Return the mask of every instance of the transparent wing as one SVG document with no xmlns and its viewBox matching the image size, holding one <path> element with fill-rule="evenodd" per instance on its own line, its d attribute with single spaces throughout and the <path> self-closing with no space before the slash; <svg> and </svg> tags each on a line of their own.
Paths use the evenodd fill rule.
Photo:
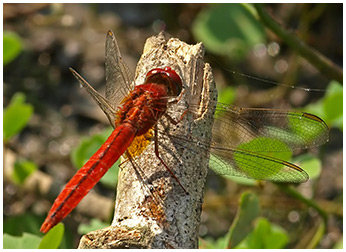
<svg viewBox="0 0 346 252">
<path fill-rule="evenodd" d="M 113 32 L 110 29 L 107 33 L 105 52 L 106 79 L 106 98 L 116 107 L 132 89 L 133 91 L 133 76 L 131 72 L 126 64 L 123 60 L 115 37 Z"/>
<path fill-rule="evenodd" d="M 108 31 L 106 40 L 105 51 L 106 79 L 106 98 L 100 94 L 85 80 L 74 70 L 71 67 L 70 69 L 73 74 L 79 82 L 86 90 L 96 102 L 101 109 L 103 110 L 111 124 L 115 129 L 115 124 L 117 113 L 116 113 L 118 106 L 127 94 L 133 89 L 132 82 L 133 78 L 129 69 L 125 62 L 122 59 L 119 48 L 116 41 L 115 37 L 112 31 Z"/>
<path fill-rule="evenodd" d="M 115 127 L 115 123 L 116 109 L 107 99 L 100 94 L 82 77 L 73 69 L 71 67 L 70 70 L 75 77 L 79 82 L 81 86 L 85 88 L 85 89 L 98 105 L 104 112 L 106 115 L 112 126 Z"/>
<path fill-rule="evenodd" d="M 268 180 L 282 182 L 293 182 L 298 183 L 308 181 L 308 175 L 304 170 L 297 166 L 284 160 L 290 160 L 292 156 L 292 151 L 298 149 L 302 149 L 320 145 L 328 141 L 328 127 L 323 120 L 316 116 L 308 113 L 300 112 L 266 109 L 237 108 L 233 106 L 226 106 L 218 103 L 216 119 L 213 126 L 213 137 L 211 149 L 210 167 L 219 174 L 239 176 L 262 180 Z"/>
<path fill-rule="evenodd" d="M 242 146 L 246 147 L 245 143 L 251 143 L 251 151 L 259 153 L 287 151 L 287 147 L 291 150 L 307 148 L 320 145 L 328 141 L 328 127 L 323 120 L 316 116 L 308 113 L 302 112 L 266 109 L 239 108 L 232 106 L 226 106 L 222 104 L 217 104 L 216 117 L 213 128 L 213 143 L 223 148 L 238 148 L 242 149 Z M 259 139 L 273 139 L 274 141 L 265 145 Z"/>
<path fill-rule="evenodd" d="M 227 105 L 217 104 L 215 119 L 212 132 L 212 140 L 210 148 L 210 160 L 209 165 L 212 170 L 221 175 L 227 175 L 238 176 L 261 180 L 267 180 L 281 182 L 292 182 L 299 183 L 308 180 L 308 175 L 303 169 L 294 164 L 284 161 L 291 159 L 293 150 L 307 148 L 320 145 L 328 141 L 328 127 L 322 119 L 309 113 L 267 109 L 261 109 L 239 108 Z M 184 146 L 186 141 L 191 141 L 191 137 L 187 138 L 180 136 L 175 138 L 174 143 Z M 193 139 L 202 149 L 208 148 L 203 139 Z M 189 151 L 200 153 L 202 151 L 194 149 Z"/>
<path fill-rule="evenodd" d="M 259 180 L 266 180 L 278 182 L 286 182 L 301 183 L 308 180 L 308 174 L 303 169 L 296 165 L 278 158 L 268 155 L 263 155 L 244 150 L 230 149 L 226 149 L 211 147 L 211 154 L 209 162 L 209 167 L 218 174 L 244 177 Z M 290 159 L 290 153 L 281 153 L 281 158 L 286 159 Z"/>
</svg>

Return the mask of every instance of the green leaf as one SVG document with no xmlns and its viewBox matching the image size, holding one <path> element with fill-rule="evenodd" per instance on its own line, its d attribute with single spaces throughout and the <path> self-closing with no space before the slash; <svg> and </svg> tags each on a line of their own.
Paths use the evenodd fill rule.
<svg viewBox="0 0 346 252">
<path fill-rule="evenodd" d="M 101 179 L 100 181 L 101 183 L 109 188 L 116 188 L 118 177 L 119 170 L 120 158 L 107 172 Z"/>
<path fill-rule="evenodd" d="M 258 249 L 279 249 L 284 248 L 287 244 L 289 240 L 287 233 L 285 230 L 278 226 L 270 223 L 267 219 L 261 217 L 257 219 L 254 230 L 235 248 Z"/>
<path fill-rule="evenodd" d="M 219 91 L 218 94 L 218 102 L 222 104 L 231 104 L 233 103 L 236 96 L 235 90 L 233 87 L 229 86 L 227 86 Z M 216 110 L 214 116 L 216 117 L 214 118 L 222 117 L 225 112 L 226 111 L 220 110 Z"/>
<path fill-rule="evenodd" d="M 305 107 L 304 110 L 313 114 L 319 115 L 329 126 L 338 127 L 341 131 L 343 128 L 343 89 L 341 84 L 335 81 L 331 81 L 328 86 L 326 91 L 326 95 L 320 100 Z"/>
<path fill-rule="evenodd" d="M 37 165 L 31 161 L 23 160 L 17 160 L 14 165 L 14 171 L 12 175 L 13 182 L 19 185 L 22 185 L 27 177 L 28 177 L 34 172 L 38 169 Z"/>
<path fill-rule="evenodd" d="M 296 163 L 303 169 L 308 173 L 310 179 L 314 179 L 319 177 L 321 173 L 322 169 L 322 164 L 320 160 L 320 159 L 317 158 L 310 154 L 304 154 L 294 158 L 293 162 Z"/>
<path fill-rule="evenodd" d="M 7 233 L 11 235 L 18 236 L 25 232 L 35 234 L 40 234 L 39 230 L 41 225 L 43 221 L 43 218 L 35 215 L 29 212 L 27 212 L 22 215 L 12 216 L 9 217 L 4 220 L 3 228 L 4 233 Z"/>
<path fill-rule="evenodd" d="M 78 228 L 78 232 L 80 235 L 87 234 L 89 232 L 104 228 L 109 226 L 109 224 L 101 221 L 97 219 L 91 219 L 90 223 L 88 224 L 80 224 Z"/>
<path fill-rule="evenodd" d="M 323 105 L 324 105 L 324 109 L 327 115 L 328 115 L 328 119 L 332 121 L 333 120 L 337 119 L 340 116 L 342 116 L 343 110 L 343 95 L 342 93 L 338 93 L 336 94 L 335 94 L 326 98 Z"/>
<path fill-rule="evenodd" d="M 78 169 L 84 165 L 88 160 L 101 146 L 107 138 L 104 133 L 100 134 L 96 134 L 90 137 L 83 137 L 80 142 L 80 144 L 72 151 L 71 156 L 71 160 L 74 166 Z"/>
<path fill-rule="evenodd" d="M 233 248 L 239 244 L 248 234 L 253 228 L 252 225 L 253 221 L 257 218 L 260 212 L 259 200 L 255 194 L 248 192 L 244 192 L 241 196 L 239 205 L 237 213 L 235 218 L 233 222 L 227 235 L 228 239 L 228 247 Z"/>
<path fill-rule="evenodd" d="M 248 52 L 255 44 L 262 43 L 265 41 L 265 30 L 262 24 L 255 19 L 253 12 L 248 10 L 253 9 L 249 6 L 233 3 L 235 4 L 214 4 L 212 7 L 200 12 L 193 24 L 192 29 L 193 33 L 197 40 L 203 41 L 206 49 L 216 54 L 227 56 L 235 60 L 244 58 Z"/>
<path fill-rule="evenodd" d="M 333 247 L 333 249 L 343 249 L 343 240 L 341 237 L 335 244 Z"/>
<path fill-rule="evenodd" d="M 234 101 L 236 96 L 235 89 L 235 88 L 231 86 L 228 86 L 222 89 L 218 92 L 218 102 L 221 103 L 228 104 L 232 104 Z"/>
<path fill-rule="evenodd" d="M 104 143 L 111 133 L 113 129 L 109 128 L 100 134 L 96 134 L 92 136 L 87 138 L 83 138 L 78 146 L 73 150 L 71 154 L 71 158 L 72 162 L 77 169 L 81 168 L 88 160 L 101 146 Z M 118 173 L 118 165 L 120 161 L 118 160 L 101 179 L 100 182 L 110 188 L 115 188 L 117 183 Z"/>
<path fill-rule="evenodd" d="M 41 249 L 57 249 L 61 243 L 64 233 L 64 225 L 61 223 L 59 223 L 50 230 L 42 239 L 40 243 L 38 248 Z"/>
<path fill-rule="evenodd" d="M 326 120 L 328 121 L 330 125 L 338 127 L 342 130 L 343 106 L 343 90 L 341 84 L 335 81 L 331 81 L 329 85 L 327 91 L 327 96 L 324 98 L 323 105 L 324 112 L 326 116 Z"/>
<path fill-rule="evenodd" d="M 5 233 L 3 237 L 3 248 L 6 249 L 37 249 L 41 240 L 39 236 L 28 233 L 23 233 L 23 235 L 19 237 L 10 235 Z"/>
<path fill-rule="evenodd" d="M 254 167 L 250 166 L 243 165 L 243 151 L 245 150 L 251 152 L 257 149 L 259 145 L 263 150 L 267 150 L 274 149 L 270 146 L 275 146 L 282 151 L 266 152 L 265 151 L 265 155 L 271 157 L 278 159 L 285 160 L 290 160 L 292 156 L 292 153 L 287 145 L 279 140 L 262 137 L 258 137 L 248 142 L 238 145 L 237 150 L 240 150 L 239 153 L 234 153 L 234 159 L 237 164 L 245 174 L 252 178 L 259 179 L 259 178 L 264 179 L 268 178 L 273 177 L 281 171 L 284 167 L 280 162 L 276 163 L 270 160 L 264 158 L 260 158 L 256 155 L 248 155 L 246 163 L 252 162 L 260 167 L 270 167 L 270 169 L 254 169 Z"/>
<path fill-rule="evenodd" d="M 225 178 L 239 184 L 249 186 L 257 186 L 258 184 L 258 180 L 248 178 L 237 176 L 221 175 Z"/>
<path fill-rule="evenodd" d="M 211 155 L 210 157 L 209 164 L 210 169 L 228 179 L 248 185 L 255 185 L 257 182 L 248 178 L 259 180 L 287 181 L 290 179 L 293 181 L 299 181 L 299 174 L 296 174 L 296 176 L 292 173 L 290 178 L 283 176 L 287 168 L 281 160 L 290 160 L 292 156 L 292 153 L 289 147 L 284 143 L 279 140 L 263 137 L 259 137 L 247 142 L 239 144 L 236 150 L 233 154 L 234 162 L 233 164 L 227 162 L 223 157 Z M 262 155 L 257 152 L 259 149 L 266 150 L 279 150 L 277 151 L 265 151 Z M 232 176 L 246 177 L 247 179 L 232 178 Z M 220 152 L 221 156 L 224 153 Z"/>
<path fill-rule="evenodd" d="M 300 110 L 307 112 L 308 112 L 312 114 L 317 115 L 325 120 L 326 117 L 324 112 L 323 103 L 323 99 L 320 99 L 320 100 L 314 103 L 311 103 L 305 107 Z"/>
<path fill-rule="evenodd" d="M 20 53 L 22 48 L 21 41 L 20 37 L 16 34 L 12 32 L 6 31 L 4 31 L 3 36 L 3 64 L 5 65 L 7 64 L 16 58 Z"/>
<path fill-rule="evenodd" d="M 224 237 L 221 237 L 216 240 L 210 237 L 208 237 L 204 239 L 199 239 L 199 248 L 202 249 L 222 249 L 226 248 L 227 242 L 227 236 L 222 236 Z"/>
<path fill-rule="evenodd" d="M 33 105 L 24 103 L 25 99 L 25 95 L 22 93 L 16 93 L 12 98 L 10 104 L 4 109 L 3 124 L 4 135 L 4 139 L 7 140 L 11 137 L 17 134 L 26 126 L 32 115 L 33 111 Z"/>
</svg>

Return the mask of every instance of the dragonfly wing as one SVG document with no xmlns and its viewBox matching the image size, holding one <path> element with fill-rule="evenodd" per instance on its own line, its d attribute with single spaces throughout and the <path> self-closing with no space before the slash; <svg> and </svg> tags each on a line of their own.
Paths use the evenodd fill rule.
<svg viewBox="0 0 346 252">
<path fill-rule="evenodd" d="M 115 106 L 119 105 L 126 96 L 133 88 L 133 77 L 129 68 L 123 60 L 115 37 L 113 32 L 110 29 L 107 34 L 105 50 L 105 55 L 106 77 L 106 98 Z"/>
<path fill-rule="evenodd" d="M 241 148 L 240 144 L 256 141 L 256 143 L 252 143 L 252 147 L 251 151 L 258 153 L 275 152 L 288 151 L 287 148 L 291 150 L 307 148 L 320 145 L 328 141 L 328 127 L 323 120 L 316 116 L 308 113 L 267 109 L 255 109 L 239 108 L 218 104 L 217 111 L 217 117 L 214 123 L 213 132 L 213 142 L 219 146 L 224 148 L 237 149 Z M 272 143 L 267 143 L 264 147 L 262 142 L 257 139 L 273 139 Z"/>
<path fill-rule="evenodd" d="M 292 150 L 306 148 L 319 145 L 328 141 L 328 127 L 323 120 L 318 117 L 308 113 L 267 109 L 257 109 L 239 108 L 218 104 L 216 118 L 213 128 L 213 136 L 210 163 L 210 167 L 219 174 L 241 176 L 261 180 L 268 180 L 282 182 L 293 182 L 300 183 L 306 181 L 308 177 L 307 173 L 299 167 L 283 160 L 290 160 L 292 155 Z"/>
<path fill-rule="evenodd" d="M 292 150 L 306 148 L 313 146 L 317 146 L 324 143 L 328 140 L 328 128 L 324 121 L 316 116 L 307 113 L 267 109 L 253 109 L 237 108 L 229 105 L 217 104 L 215 119 L 212 133 L 213 135 L 210 150 L 210 160 L 209 165 L 212 170 L 219 174 L 223 175 L 240 176 L 260 180 L 267 180 L 281 182 L 289 182 L 300 183 L 308 180 L 308 175 L 304 170 L 297 166 L 284 160 L 290 160 L 292 156 Z M 208 148 L 208 144 L 204 144 L 203 138 L 196 140 L 201 148 Z M 176 141 L 181 144 L 186 140 L 181 137 Z M 200 150 L 190 150 L 197 153 Z"/>
<path fill-rule="evenodd" d="M 247 146 L 240 145 L 241 148 L 236 149 L 226 148 L 216 144 L 211 144 L 210 149 L 208 146 L 202 139 L 190 139 L 180 136 L 171 137 L 173 138 L 170 138 L 178 149 L 188 149 L 188 151 L 198 155 L 208 149 L 210 153 L 209 167 L 215 172 L 220 175 L 238 176 L 260 180 L 267 180 L 279 182 L 287 182 L 300 183 L 308 180 L 308 174 L 301 168 L 291 163 L 282 160 L 290 160 L 292 153 L 288 148 L 281 147 L 282 151 L 278 152 L 267 152 L 266 155 L 254 152 L 246 149 L 251 149 L 251 144 Z M 195 141 L 198 148 L 191 149 L 187 147 L 186 142 Z M 162 133 L 162 138 L 167 137 L 166 133 Z M 266 150 L 266 146 L 261 146 Z M 266 144 L 264 140 L 264 145 Z"/>
<path fill-rule="evenodd" d="M 71 67 L 70 70 L 77 80 L 79 81 L 80 85 L 84 87 L 88 93 L 95 101 L 98 105 L 104 112 L 109 120 L 114 129 L 115 127 L 115 121 L 116 111 L 114 107 L 110 102 L 110 101 L 97 92 L 89 83 L 74 70 Z"/>
<path fill-rule="evenodd" d="M 234 150 L 211 147 L 211 154 L 209 164 L 210 168 L 218 174 L 245 177 L 260 180 L 268 180 L 278 182 L 286 182 L 301 183 L 307 181 L 309 177 L 305 171 L 299 167 L 291 163 L 276 158 L 242 150 Z"/>
</svg>

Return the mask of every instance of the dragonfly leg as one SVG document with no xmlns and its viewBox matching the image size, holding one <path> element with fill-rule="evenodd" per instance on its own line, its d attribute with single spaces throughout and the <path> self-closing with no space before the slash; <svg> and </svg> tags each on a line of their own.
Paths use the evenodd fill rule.
<svg viewBox="0 0 346 252">
<path fill-rule="evenodd" d="M 169 114 L 165 113 L 164 115 L 172 124 L 176 125 L 183 120 L 183 119 L 188 112 L 188 109 L 186 109 L 182 114 L 179 119 L 178 121 L 177 121 L 170 116 Z M 178 97 L 172 101 L 168 102 L 168 104 L 175 104 L 179 102 L 182 98 L 182 96 L 185 92 L 185 90 L 182 90 L 182 91 L 179 96 L 180 97 Z"/>
<path fill-rule="evenodd" d="M 164 115 L 172 124 L 176 125 L 181 122 L 188 112 L 188 110 L 185 110 L 180 117 L 178 121 L 177 121 L 168 114 L 166 112 Z"/>
<path fill-rule="evenodd" d="M 158 132 L 157 125 L 155 125 L 155 143 L 155 154 L 156 156 L 164 166 L 170 174 L 177 182 L 183 190 L 187 195 L 189 194 L 180 182 L 179 180 L 173 172 L 164 162 L 161 158 L 159 154 L 158 143 Z"/>
<path fill-rule="evenodd" d="M 136 162 L 130 153 L 127 151 L 126 153 L 127 159 L 132 165 L 133 168 L 137 176 L 142 182 L 147 181 L 147 183 L 141 183 L 141 185 L 144 191 L 146 191 L 144 200 L 142 203 L 146 210 L 150 212 L 150 217 L 155 219 L 160 226 L 162 228 L 163 228 L 167 225 L 166 220 L 164 207 L 164 203 L 163 198 L 164 200 L 165 194 L 161 192 L 160 191 L 160 186 L 156 189 L 146 176 L 144 172 L 141 169 L 136 163 Z"/>
<path fill-rule="evenodd" d="M 182 90 L 179 96 L 173 100 L 168 102 L 168 105 L 175 104 L 179 102 L 182 98 L 183 94 L 185 93 L 185 89 L 183 90 Z"/>
<path fill-rule="evenodd" d="M 127 159 L 120 163 L 118 166 L 120 169 L 123 169 L 123 167 L 126 163 L 130 161 L 130 160 L 128 157 Z"/>
</svg>

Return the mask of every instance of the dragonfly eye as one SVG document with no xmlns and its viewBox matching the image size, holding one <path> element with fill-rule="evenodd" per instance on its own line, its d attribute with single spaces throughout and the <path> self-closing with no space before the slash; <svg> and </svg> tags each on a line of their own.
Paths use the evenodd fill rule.
<svg viewBox="0 0 346 252">
<path fill-rule="evenodd" d="M 167 87 L 168 95 L 174 96 L 178 96 L 181 92 L 182 88 L 182 83 L 181 79 L 177 73 L 169 67 L 165 67 L 164 69 L 158 68 L 153 69 L 147 73 L 145 83 L 150 83 L 165 84 Z"/>
</svg>

